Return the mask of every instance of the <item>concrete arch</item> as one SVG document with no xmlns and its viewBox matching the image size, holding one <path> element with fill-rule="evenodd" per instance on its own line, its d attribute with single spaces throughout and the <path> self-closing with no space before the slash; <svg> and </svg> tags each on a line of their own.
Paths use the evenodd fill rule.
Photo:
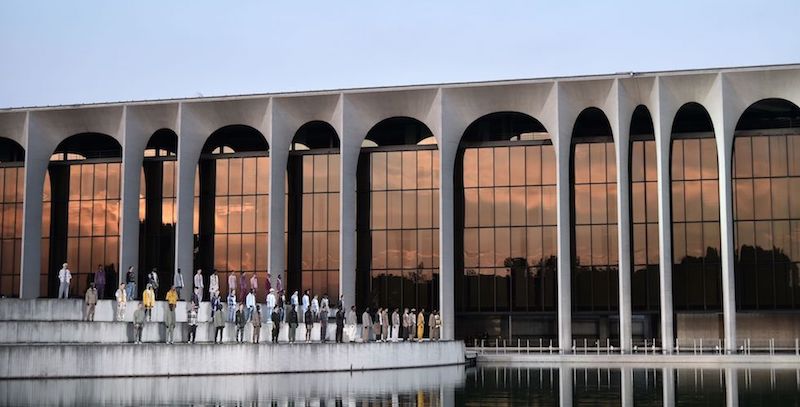
<svg viewBox="0 0 800 407">
<path fill-rule="evenodd" d="M 0 136 L 0 163 L 7 162 L 24 162 L 25 154 L 25 149 L 21 144 L 12 138 L 4 137 Z"/>
<path fill-rule="evenodd" d="M 463 143 L 466 136 L 472 131 L 480 131 L 475 127 L 492 119 L 505 119 L 517 121 L 513 125 L 518 128 L 526 127 L 532 131 L 537 131 L 547 133 L 547 140 L 552 141 L 551 136 L 546 126 L 541 121 L 526 113 L 515 111 L 496 111 L 485 114 L 474 120 L 465 128 L 459 141 L 459 144 Z"/>
<path fill-rule="evenodd" d="M 301 143 L 310 149 L 321 148 L 334 148 L 338 149 L 340 146 L 340 137 L 333 125 L 325 121 L 319 120 L 311 120 L 301 125 L 295 132 L 291 142 L 292 144 L 297 143 Z M 313 142 L 309 142 L 306 138 L 305 131 L 314 131 L 328 131 L 330 137 L 326 140 L 313 140 Z"/>
<path fill-rule="evenodd" d="M 406 116 L 394 116 L 385 118 L 374 124 L 364 136 L 363 141 L 368 140 L 374 142 L 377 146 L 400 145 L 415 145 L 424 140 L 430 137 L 436 137 L 427 124 L 415 118 Z M 407 130 L 412 130 L 415 126 L 419 133 L 413 134 L 406 132 L 396 133 L 386 137 L 378 132 L 395 131 L 401 131 L 397 126 L 402 126 Z M 399 137 L 404 137 L 404 140 L 400 141 Z"/>
<path fill-rule="evenodd" d="M 250 151 L 259 151 L 270 152 L 269 140 L 258 130 L 248 125 L 242 124 L 231 124 L 219 128 L 214 131 L 206 138 L 202 148 L 202 153 L 210 153 L 213 148 L 218 147 L 231 147 L 235 152 Z M 235 139 L 233 137 L 240 137 Z"/>
</svg>

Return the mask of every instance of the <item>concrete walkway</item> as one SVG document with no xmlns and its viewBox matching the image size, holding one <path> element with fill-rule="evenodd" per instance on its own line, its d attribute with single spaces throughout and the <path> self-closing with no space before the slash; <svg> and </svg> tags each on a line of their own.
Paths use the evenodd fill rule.
<svg viewBox="0 0 800 407">
<path fill-rule="evenodd" d="M 684 365 L 695 367 L 731 367 L 740 366 L 759 367 L 763 366 L 770 367 L 788 366 L 795 367 L 800 366 L 800 356 L 792 354 L 776 354 L 726 355 L 710 354 L 698 355 L 687 353 L 669 355 L 657 354 L 585 354 L 511 353 L 477 352 L 477 362 L 481 364 L 531 364 L 556 367 L 572 364 L 576 365 L 598 367 L 655 367 Z M 467 349 L 468 354 L 476 352 Z"/>
</svg>

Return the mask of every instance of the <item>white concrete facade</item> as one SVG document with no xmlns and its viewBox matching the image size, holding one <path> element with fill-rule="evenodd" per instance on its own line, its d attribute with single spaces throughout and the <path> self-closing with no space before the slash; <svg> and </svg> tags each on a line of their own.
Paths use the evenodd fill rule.
<svg viewBox="0 0 800 407">
<path fill-rule="evenodd" d="M 563 352 L 572 344 L 570 188 L 570 140 L 576 117 L 588 106 L 602 109 L 612 127 L 616 149 L 617 168 L 627 169 L 630 154 L 629 130 L 633 109 L 644 104 L 652 115 L 657 150 L 659 210 L 661 339 L 665 349 L 673 348 L 672 263 L 670 191 L 670 148 L 672 123 L 680 106 L 696 101 L 708 111 L 713 123 L 718 151 L 723 307 L 725 348 L 729 351 L 736 349 L 736 310 L 733 262 L 733 209 L 731 183 L 733 136 L 737 121 L 747 107 L 765 98 L 780 98 L 800 106 L 800 65 L 687 71 L 619 74 L 583 77 L 312 92 L 104 104 L 80 106 L 0 110 L 0 136 L 19 142 L 25 150 L 25 190 L 20 293 L 23 298 L 39 297 L 43 181 L 52 151 L 65 138 L 83 132 L 103 133 L 121 142 L 123 153 L 120 270 L 136 264 L 138 256 L 138 190 L 143 151 L 150 136 L 158 129 L 171 129 L 178 135 L 178 211 L 175 267 L 186 271 L 193 270 L 192 243 L 193 190 L 195 171 L 203 143 L 217 128 L 238 123 L 258 130 L 269 144 L 271 169 L 270 198 L 269 269 L 273 277 L 284 271 L 284 182 L 289 146 L 298 127 L 312 120 L 326 121 L 339 133 L 341 150 L 340 221 L 340 288 L 347 306 L 355 303 L 356 235 L 356 169 L 361 143 L 370 128 L 385 118 L 404 116 L 422 121 L 435 135 L 440 156 L 440 215 L 440 262 L 440 310 L 444 321 L 442 338 L 454 338 L 454 254 L 453 206 L 456 194 L 453 185 L 456 154 L 463 132 L 475 120 L 488 113 L 510 111 L 525 113 L 542 122 L 554 143 L 557 158 L 558 256 L 558 334 Z M 628 171 L 617 171 L 619 246 L 620 339 L 623 351 L 631 350 L 630 259 L 630 184 Z M 186 296 L 191 288 L 191 278 L 187 278 Z"/>
</svg>

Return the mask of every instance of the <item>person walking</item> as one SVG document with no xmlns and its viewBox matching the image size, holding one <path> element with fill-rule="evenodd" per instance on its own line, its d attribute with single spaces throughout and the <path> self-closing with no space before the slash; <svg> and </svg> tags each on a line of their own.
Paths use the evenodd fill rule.
<svg viewBox="0 0 800 407">
<path fill-rule="evenodd" d="M 155 304 L 155 294 L 151 285 L 148 284 L 146 288 L 143 293 L 142 302 L 144 306 L 147 321 L 152 321 L 152 310 Z"/>
<path fill-rule="evenodd" d="M 383 308 L 379 307 L 374 317 L 374 324 L 375 342 L 382 342 L 383 313 Z"/>
<path fill-rule="evenodd" d="M 103 299 L 105 295 L 106 281 L 106 273 L 102 265 L 103 264 L 98 264 L 98 268 L 94 274 L 94 282 L 97 292 L 99 299 Z"/>
<path fill-rule="evenodd" d="M 125 319 L 127 296 L 125 284 L 120 284 L 118 289 L 115 294 L 117 305 L 117 321 L 122 321 Z"/>
<path fill-rule="evenodd" d="M 421 342 L 423 338 L 424 333 L 425 323 L 424 309 L 421 309 L 417 317 L 417 340 Z"/>
<path fill-rule="evenodd" d="M 143 343 L 141 342 L 143 326 L 145 319 L 145 315 L 142 303 L 139 303 L 137 309 L 134 313 L 133 317 L 134 335 L 134 343 L 139 344 Z"/>
<path fill-rule="evenodd" d="M 391 341 L 396 342 L 398 341 L 399 332 L 400 328 L 400 320 L 399 309 L 395 308 L 391 316 L 390 337 Z"/>
<path fill-rule="evenodd" d="M 343 343 L 343 335 L 345 319 L 345 313 L 343 309 L 339 308 L 336 313 L 336 328 L 335 343 Z"/>
<path fill-rule="evenodd" d="M 127 298 L 131 300 L 135 299 L 136 280 L 136 276 L 133 265 L 129 267 L 126 273 L 126 277 L 125 281 Z"/>
<path fill-rule="evenodd" d="M 245 316 L 247 321 L 251 320 L 253 312 L 255 311 L 256 305 L 255 290 L 251 289 L 247 295 L 245 301 Z"/>
<path fill-rule="evenodd" d="M 235 314 L 237 306 L 236 296 L 235 289 L 230 291 L 227 299 L 228 313 L 228 322 L 233 323 L 235 322 Z"/>
<path fill-rule="evenodd" d="M 294 343 L 295 341 L 296 330 L 298 325 L 298 314 L 297 309 L 295 305 L 291 305 L 291 307 L 287 315 L 287 321 L 289 328 L 289 343 Z"/>
<path fill-rule="evenodd" d="M 433 309 L 428 316 L 428 337 L 431 341 L 435 340 L 435 333 L 436 323 L 435 312 Z"/>
<path fill-rule="evenodd" d="M 257 293 L 258 289 L 258 280 L 255 272 L 252 272 L 251 275 L 249 282 L 249 288 L 255 293 Z"/>
<path fill-rule="evenodd" d="M 71 278 L 72 278 L 70 270 L 68 268 L 68 263 L 64 262 L 62 267 L 59 271 L 58 275 L 59 283 L 59 287 L 58 298 L 68 298 L 69 296 Z"/>
<path fill-rule="evenodd" d="M 235 292 L 236 288 L 236 276 L 234 272 L 229 272 L 228 275 L 227 279 L 228 287 L 228 293 L 230 294 Z"/>
<path fill-rule="evenodd" d="M 310 308 L 305 311 L 304 319 L 306 331 L 305 332 L 306 343 L 311 343 L 311 336 L 313 328 L 314 323 L 313 320 L 313 315 L 311 310 Z"/>
<path fill-rule="evenodd" d="M 261 314 L 261 309 L 260 305 L 256 305 L 255 309 L 252 315 L 251 322 L 253 331 L 252 334 L 252 343 L 257 344 L 260 342 L 260 333 L 262 325 Z"/>
<path fill-rule="evenodd" d="M 202 302 L 203 296 L 204 283 L 203 279 L 202 270 L 198 269 L 195 274 L 193 282 L 194 284 L 194 293 L 197 297 L 197 303 Z"/>
<path fill-rule="evenodd" d="M 240 303 L 237 311 L 235 317 L 236 335 L 236 339 L 237 343 L 242 343 L 244 336 L 244 330 L 247 319 L 246 318 L 243 304 Z"/>
<path fill-rule="evenodd" d="M 174 344 L 174 331 L 176 324 L 175 303 L 170 303 L 169 298 L 170 294 L 176 297 L 175 288 L 171 287 L 169 292 L 167 293 L 168 301 L 168 307 L 165 314 L 164 319 L 164 323 L 166 332 L 165 343 L 168 344 Z"/>
<path fill-rule="evenodd" d="M 219 297 L 219 292 L 215 292 L 210 295 L 211 315 L 212 320 L 217 310 L 221 308 L 221 301 Z"/>
<path fill-rule="evenodd" d="M 85 321 L 94 321 L 95 310 L 98 298 L 98 293 L 94 283 L 91 283 L 85 294 L 85 298 L 86 312 Z"/>
<path fill-rule="evenodd" d="M 273 309 L 270 317 L 272 322 L 272 342 L 277 345 L 279 336 L 281 320 L 280 309 L 276 307 Z"/>
<path fill-rule="evenodd" d="M 159 276 L 158 278 L 157 268 L 154 267 L 151 271 L 148 276 L 148 282 L 154 291 L 157 291 L 159 287 Z"/>
<path fill-rule="evenodd" d="M 311 300 L 310 307 L 310 308 L 312 315 L 313 322 L 317 322 L 318 321 L 320 309 L 318 297 L 315 294 Z"/>
<path fill-rule="evenodd" d="M 303 320 L 299 322 L 304 322 L 306 311 L 308 311 L 310 306 L 310 301 L 309 290 L 305 290 L 303 296 L 302 295 L 301 312 L 301 318 L 303 318 Z"/>
<path fill-rule="evenodd" d="M 198 317 L 197 308 L 194 304 L 190 303 L 189 307 L 189 311 L 187 313 L 187 320 L 189 332 L 188 333 L 187 343 L 195 344 L 196 336 L 198 321 Z"/>
<path fill-rule="evenodd" d="M 382 326 L 381 327 L 381 338 L 384 342 L 388 341 L 389 337 L 389 329 L 390 321 L 389 317 L 388 308 L 384 308 L 382 312 L 381 319 Z"/>
<path fill-rule="evenodd" d="M 212 274 L 209 279 L 209 298 L 219 297 L 220 293 L 219 284 L 219 278 L 218 273 L 216 269 L 214 269 Z M 212 306 L 212 311 L 216 308 Z"/>
<path fill-rule="evenodd" d="M 185 285 L 184 280 L 181 269 L 179 268 L 178 268 L 176 273 L 174 276 L 174 280 L 173 284 L 177 291 L 179 301 L 181 299 L 182 291 Z"/>
<path fill-rule="evenodd" d="M 270 289 L 269 292 L 266 297 L 266 313 L 271 317 L 273 311 L 276 306 L 276 298 L 275 294 L 274 289 Z"/>
<path fill-rule="evenodd" d="M 171 286 L 165 297 L 165 298 L 169 306 L 170 305 L 174 307 L 172 308 L 176 307 L 177 303 L 179 299 L 178 293 L 175 286 Z"/>
<path fill-rule="evenodd" d="M 432 339 L 436 341 L 439 341 L 441 336 L 441 329 L 442 323 L 440 314 L 438 310 L 437 309 L 434 313 L 435 317 L 434 319 L 434 323 Z"/>
<path fill-rule="evenodd" d="M 355 306 L 353 305 L 347 313 L 346 316 L 346 325 L 347 329 L 346 336 L 346 342 L 351 342 L 355 341 L 357 325 L 357 315 Z"/>
<path fill-rule="evenodd" d="M 275 287 L 276 292 L 281 293 L 283 293 L 284 289 L 282 279 L 281 273 L 277 275 Z"/>
<path fill-rule="evenodd" d="M 222 304 L 220 303 L 216 312 L 213 317 L 214 327 L 215 327 L 214 342 L 217 343 L 223 343 L 224 336 L 225 320 L 224 315 L 222 311 Z"/>
<path fill-rule="evenodd" d="M 271 273 L 268 272 L 265 281 L 265 292 L 267 293 L 271 292 L 272 288 L 271 277 Z"/>
<path fill-rule="evenodd" d="M 369 311 L 369 307 L 367 307 L 362 315 L 362 342 L 369 342 L 370 337 L 370 333 L 372 330 L 372 318 Z"/>
<path fill-rule="evenodd" d="M 416 309 L 412 308 L 408 315 L 406 330 L 406 337 L 408 341 L 413 340 L 415 334 L 416 328 Z"/>
<path fill-rule="evenodd" d="M 324 344 L 327 340 L 327 329 L 329 314 L 329 307 L 326 294 L 324 295 L 322 300 L 321 305 L 319 316 L 320 326 L 320 341 Z"/>
</svg>

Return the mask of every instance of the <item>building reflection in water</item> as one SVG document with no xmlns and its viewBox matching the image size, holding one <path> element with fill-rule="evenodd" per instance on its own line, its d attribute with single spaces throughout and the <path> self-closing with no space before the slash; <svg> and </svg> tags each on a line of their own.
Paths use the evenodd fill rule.
<svg viewBox="0 0 800 407">
<path fill-rule="evenodd" d="M 754 406 L 797 405 L 800 401 L 800 369 L 725 368 L 641 367 L 606 368 L 600 365 L 559 367 L 547 366 L 519 366 L 509 367 L 489 365 L 475 368 L 459 366 L 370 372 L 235 376 L 74 380 L 26 380 L 0 381 L 0 405 L 161 405 L 276 406 L 499 406 L 513 405 L 542 406 L 601 405 L 643 406 L 702 405 Z"/>
</svg>

